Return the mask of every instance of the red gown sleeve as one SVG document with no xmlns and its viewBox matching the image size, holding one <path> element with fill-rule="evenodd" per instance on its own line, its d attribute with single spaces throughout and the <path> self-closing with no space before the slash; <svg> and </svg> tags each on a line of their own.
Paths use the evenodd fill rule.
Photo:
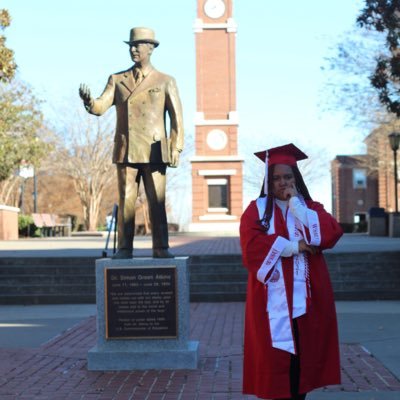
<svg viewBox="0 0 400 400">
<path fill-rule="evenodd" d="M 240 241 L 242 252 L 243 265 L 251 272 L 257 272 L 278 236 L 277 234 L 267 235 L 259 221 L 259 217 L 256 202 L 252 201 L 242 215 L 240 223 Z"/>
<path fill-rule="evenodd" d="M 343 234 L 343 231 L 341 227 L 331 214 L 330 214 L 324 209 L 323 205 L 317 202 L 307 201 L 307 206 L 311 209 L 317 212 L 319 222 L 320 226 L 321 242 L 319 248 L 322 250 L 333 248 Z"/>
</svg>

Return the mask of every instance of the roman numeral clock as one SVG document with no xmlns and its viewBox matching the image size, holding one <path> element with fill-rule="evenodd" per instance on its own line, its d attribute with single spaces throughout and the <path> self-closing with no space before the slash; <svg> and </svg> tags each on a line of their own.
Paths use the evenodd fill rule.
<svg viewBox="0 0 400 400">
<path fill-rule="evenodd" d="M 189 228 L 192 231 L 233 231 L 238 229 L 240 217 L 243 209 L 242 188 L 242 167 L 243 159 L 238 156 L 238 119 L 236 107 L 235 44 L 237 26 L 232 16 L 232 0 L 197 0 L 197 16 L 194 26 L 196 45 L 196 98 L 197 108 L 195 118 L 195 156 L 191 159 L 192 169 L 192 222 Z"/>
</svg>

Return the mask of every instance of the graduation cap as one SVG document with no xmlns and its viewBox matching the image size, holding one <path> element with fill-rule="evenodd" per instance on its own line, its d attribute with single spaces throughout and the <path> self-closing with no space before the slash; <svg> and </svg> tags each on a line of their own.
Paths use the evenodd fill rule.
<svg viewBox="0 0 400 400">
<path fill-rule="evenodd" d="M 292 143 L 284 145 L 258 152 L 254 154 L 265 163 L 264 193 L 268 193 L 268 167 L 277 164 L 282 164 L 292 166 L 296 166 L 298 161 L 303 160 L 309 157 L 304 153 Z"/>
<path fill-rule="evenodd" d="M 297 165 L 297 161 L 303 160 L 309 157 L 293 144 L 291 143 L 286 145 L 285 145 L 254 153 L 256 156 L 264 162 L 268 161 L 268 166 L 276 164 L 283 164 L 293 166 Z"/>
</svg>

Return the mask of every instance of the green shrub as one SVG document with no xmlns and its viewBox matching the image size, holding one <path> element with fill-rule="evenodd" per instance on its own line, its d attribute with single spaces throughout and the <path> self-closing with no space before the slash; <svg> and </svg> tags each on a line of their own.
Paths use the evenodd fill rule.
<svg viewBox="0 0 400 400">
<path fill-rule="evenodd" d="M 37 228 L 33 221 L 33 219 L 31 215 L 18 214 L 18 226 L 19 236 L 24 237 L 36 237 L 40 236 L 40 229 Z"/>
<path fill-rule="evenodd" d="M 33 219 L 31 215 L 18 214 L 18 227 L 19 231 L 26 230 L 29 226 L 29 225 L 33 224 Z"/>
</svg>

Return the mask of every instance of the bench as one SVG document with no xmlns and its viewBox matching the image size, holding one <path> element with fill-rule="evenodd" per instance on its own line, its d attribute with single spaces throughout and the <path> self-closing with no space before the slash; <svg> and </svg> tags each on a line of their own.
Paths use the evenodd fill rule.
<svg viewBox="0 0 400 400">
<path fill-rule="evenodd" d="M 53 214 L 41 213 L 33 213 L 32 216 L 35 226 L 39 228 L 41 232 L 41 236 L 71 236 L 71 217 L 61 217 L 57 215 Z"/>
</svg>

